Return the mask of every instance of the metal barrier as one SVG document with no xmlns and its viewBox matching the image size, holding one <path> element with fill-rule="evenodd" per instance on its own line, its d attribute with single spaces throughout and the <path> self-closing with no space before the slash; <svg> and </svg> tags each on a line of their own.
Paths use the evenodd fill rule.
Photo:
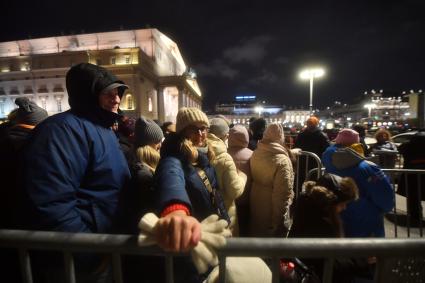
<svg viewBox="0 0 425 283">
<path fill-rule="evenodd" d="M 226 245 L 218 250 L 220 261 L 220 270 L 224 270 L 226 263 L 225 257 L 249 257 L 253 256 L 272 259 L 273 282 L 279 282 L 279 258 L 326 258 L 324 269 L 324 282 L 332 282 L 332 269 L 334 259 L 341 258 L 368 257 L 373 256 L 377 257 L 377 266 L 375 272 L 375 282 L 406 282 L 405 278 L 400 281 L 393 281 L 395 277 L 403 275 L 399 270 L 404 267 L 409 270 L 410 282 L 420 282 L 417 280 L 425 278 L 425 239 L 420 238 L 412 239 L 380 239 L 376 238 L 352 239 L 317 239 L 312 238 L 298 239 L 258 238 L 232 238 L 227 240 Z M 173 258 L 176 254 L 165 253 L 157 247 L 138 247 L 137 236 L 75 233 L 7 230 L 0 230 L 0 247 L 14 248 L 19 250 L 20 260 L 24 282 L 32 282 L 31 265 L 29 251 L 36 250 L 63 252 L 65 268 L 68 282 L 75 283 L 75 272 L 72 254 L 78 252 L 107 253 L 112 255 L 112 266 L 115 283 L 122 283 L 121 262 L 121 256 L 127 254 L 166 256 L 166 266 L 167 282 L 173 282 L 172 269 Z M 225 282 L 225 272 L 220 272 L 220 282 Z M 398 265 L 398 269 L 394 267 L 394 258 Z"/>
<path fill-rule="evenodd" d="M 404 194 L 407 210 L 407 215 L 400 212 L 396 200 L 392 213 L 387 214 L 385 218 L 394 223 L 394 237 L 399 237 L 400 226 L 405 227 L 405 233 L 401 236 L 411 237 L 413 227 L 420 237 L 424 237 L 425 222 L 421 221 L 423 219 L 422 196 L 422 187 L 425 186 L 425 170 L 411 169 L 389 169 L 383 168 L 382 170 L 387 174 L 390 179 L 394 192 L 394 199 L 403 198 L 399 196 Z M 297 159 L 297 166 L 295 186 L 295 200 L 297 198 L 302 189 L 302 183 L 307 180 L 313 180 L 318 178 L 325 173 L 325 168 L 322 166 L 320 158 L 315 154 L 311 152 L 301 151 Z M 313 169 L 309 170 L 309 161 L 314 161 Z M 396 164 L 398 167 L 400 155 L 397 155 Z M 406 188 L 401 193 L 400 187 Z M 411 218 L 417 218 L 416 221 L 412 221 Z M 305 157 L 303 161 L 301 157 Z"/>
<path fill-rule="evenodd" d="M 295 177 L 296 175 L 295 184 L 295 199 L 301 191 L 303 182 L 310 176 L 309 173 L 312 169 L 317 168 L 317 172 L 322 173 L 322 165 L 321 160 L 315 153 L 311 152 L 304 151 L 300 151 L 297 157 L 296 165 L 296 170 Z M 321 175 L 317 175 L 318 179 Z"/>
<path fill-rule="evenodd" d="M 394 190 L 394 196 L 395 202 L 393 212 L 387 215 L 387 219 L 391 220 L 394 224 L 394 237 L 398 237 L 399 225 L 406 227 L 407 237 L 411 236 L 412 225 L 418 227 L 419 237 L 424 237 L 423 229 L 425 225 L 422 220 L 423 219 L 422 196 L 422 190 L 425 185 L 425 170 L 411 169 L 382 169 L 387 176 L 389 177 Z M 399 213 L 397 197 L 400 199 L 400 195 L 404 195 L 406 203 L 407 215 Z"/>
<path fill-rule="evenodd" d="M 383 150 L 373 150 L 372 152 L 372 156 L 367 159 L 377 164 L 382 168 L 385 169 L 401 169 L 403 166 L 403 158 L 401 154 L 397 151 Z"/>
</svg>

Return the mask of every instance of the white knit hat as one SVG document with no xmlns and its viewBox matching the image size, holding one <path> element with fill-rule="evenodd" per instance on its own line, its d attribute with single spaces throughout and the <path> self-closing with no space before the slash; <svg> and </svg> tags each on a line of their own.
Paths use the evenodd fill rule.
<svg viewBox="0 0 425 283">
<path fill-rule="evenodd" d="M 205 113 L 200 110 L 200 109 L 193 107 L 188 108 L 184 107 L 178 111 L 178 112 L 176 120 L 176 132 L 179 133 L 188 126 L 193 124 L 197 122 L 202 123 L 204 123 L 208 128 L 209 126 L 209 122 L 208 118 Z"/>
</svg>

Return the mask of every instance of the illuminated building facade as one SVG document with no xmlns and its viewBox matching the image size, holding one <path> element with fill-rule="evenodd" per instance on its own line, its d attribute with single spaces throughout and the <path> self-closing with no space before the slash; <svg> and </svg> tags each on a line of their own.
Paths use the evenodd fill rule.
<svg viewBox="0 0 425 283">
<path fill-rule="evenodd" d="M 99 65 L 108 69 L 129 86 L 122 99 L 120 108 L 128 116 L 137 117 L 141 115 L 161 121 L 175 121 L 175 117 L 179 108 L 184 106 L 201 107 L 202 95 L 194 75 L 189 72 L 176 43 L 156 29 L 141 29 L 133 30 L 62 36 L 45 38 L 22 40 L 0 43 L 0 118 L 5 118 L 10 111 L 16 107 L 14 100 L 18 97 L 28 97 L 51 114 L 58 113 L 69 109 L 67 92 L 65 85 L 65 76 L 70 67 L 81 62 L 86 62 Z"/>
</svg>

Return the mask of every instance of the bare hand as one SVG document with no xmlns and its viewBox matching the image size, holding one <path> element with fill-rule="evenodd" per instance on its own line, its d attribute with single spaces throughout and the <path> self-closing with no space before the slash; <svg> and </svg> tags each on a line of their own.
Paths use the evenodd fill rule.
<svg viewBox="0 0 425 283">
<path fill-rule="evenodd" d="M 187 216 L 185 212 L 180 210 L 177 210 L 158 220 L 155 233 L 157 238 L 157 242 L 160 247 L 167 251 L 174 252 L 186 252 L 197 245 L 201 237 L 201 224 L 193 217 Z"/>
</svg>

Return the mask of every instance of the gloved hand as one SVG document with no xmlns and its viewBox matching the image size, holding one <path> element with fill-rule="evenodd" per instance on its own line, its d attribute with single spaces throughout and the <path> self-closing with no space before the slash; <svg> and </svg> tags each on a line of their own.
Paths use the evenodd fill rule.
<svg viewBox="0 0 425 283">
<path fill-rule="evenodd" d="M 212 215 L 201 221 L 201 238 L 197 246 L 191 250 L 191 256 L 196 268 L 200 274 L 204 273 L 208 270 L 209 266 L 214 266 L 218 265 L 218 258 L 215 249 L 216 249 L 226 244 L 226 237 L 230 237 L 232 232 L 227 228 L 228 224 L 226 220 L 219 220 L 218 215 Z M 148 213 L 142 217 L 139 223 L 139 227 L 141 231 L 138 238 L 138 244 L 142 246 L 156 244 L 155 227 L 158 221 L 158 217 L 152 213 Z"/>
</svg>

